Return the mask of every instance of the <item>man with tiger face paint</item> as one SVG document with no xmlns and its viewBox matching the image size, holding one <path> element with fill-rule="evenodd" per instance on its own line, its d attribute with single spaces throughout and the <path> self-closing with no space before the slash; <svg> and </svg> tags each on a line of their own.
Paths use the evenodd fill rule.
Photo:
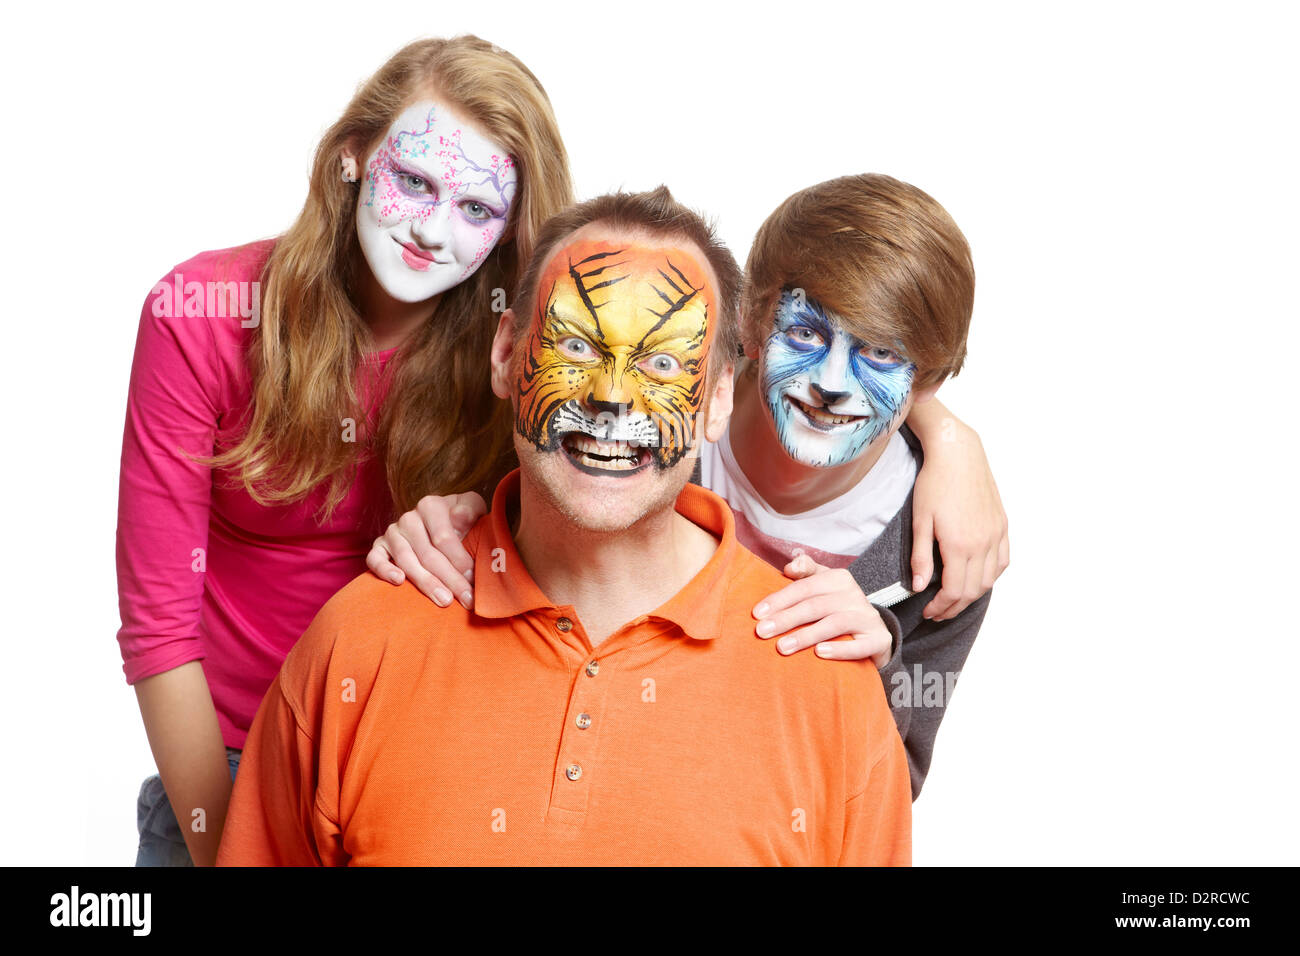
<svg viewBox="0 0 1300 956">
<path fill-rule="evenodd" d="M 691 241 L 612 233 L 607 225 L 594 222 L 561 241 L 538 276 L 526 327 L 514 327 L 524 319 L 510 312 L 509 333 L 498 344 L 509 344 L 513 383 L 500 382 L 498 394 L 509 394 L 515 404 L 516 445 L 526 483 L 535 481 L 546 498 L 569 519 L 591 530 L 622 529 L 649 513 L 667 507 L 689 478 L 697 421 L 703 409 L 717 307 L 716 278 L 704 254 Z M 730 412 L 730 385 L 714 411 Z"/>
<path fill-rule="evenodd" d="M 715 311 L 713 289 L 701 266 L 688 250 L 629 241 L 587 240 L 571 242 L 553 257 L 540 281 L 532 329 L 527 334 L 528 350 L 520 378 L 516 428 L 540 451 L 563 450 L 579 469 L 591 474 L 626 477 L 653 463 L 662 470 L 678 463 L 689 449 L 700 404 L 709 344 L 709 321 Z"/>
</svg>

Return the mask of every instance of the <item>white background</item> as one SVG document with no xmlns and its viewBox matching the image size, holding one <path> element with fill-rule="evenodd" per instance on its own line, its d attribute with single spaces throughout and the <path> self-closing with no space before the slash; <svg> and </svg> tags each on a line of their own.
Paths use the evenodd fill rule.
<svg viewBox="0 0 1300 956">
<path fill-rule="evenodd" d="M 1012 521 L 1012 556 L 939 737 L 933 771 L 914 812 L 917 864 L 1241 864 L 1297 862 L 1295 708 L 1298 650 L 1293 370 L 1297 353 L 1296 20 L 1285 4 L 889 4 L 523 3 L 27 5 L 9 11 L 3 39 L 5 425 L 3 591 L 3 863 L 131 864 L 136 790 L 153 766 L 134 697 L 121 672 L 114 570 L 116 484 L 127 382 L 140 306 L 156 278 L 193 254 L 279 233 L 301 208 L 312 149 L 360 82 L 409 39 L 474 31 L 519 55 L 549 89 L 582 195 L 667 183 L 680 199 L 713 215 L 742 263 L 757 224 L 790 192 L 835 175 L 878 170 L 922 186 L 948 208 L 971 242 L 979 280 L 968 367 L 940 396 L 982 434 Z"/>
</svg>

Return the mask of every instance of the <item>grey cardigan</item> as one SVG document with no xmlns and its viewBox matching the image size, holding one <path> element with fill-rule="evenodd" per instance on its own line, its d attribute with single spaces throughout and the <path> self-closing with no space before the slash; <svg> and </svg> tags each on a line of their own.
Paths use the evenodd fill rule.
<svg viewBox="0 0 1300 956">
<path fill-rule="evenodd" d="M 940 589 L 942 568 L 937 546 L 934 553 L 935 574 L 928 588 L 889 605 L 873 602 L 894 639 L 891 660 L 879 670 L 884 690 L 907 753 L 913 800 L 919 795 L 931 763 L 934 742 L 951 694 L 987 610 L 992 592 L 986 593 L 952 620 L 937 623 L 923 619 L 922 610 Z M 867 596 L 900 584 L 910 595 L 912 532 L 912 493 L 869 549 L 847 568 Z M 919 441 L 905 424 L 900 430 L 920 466 L 924 458 Z M 697 461 L 692 481 L 700 483 L 700 467 Z"/>
</svg>

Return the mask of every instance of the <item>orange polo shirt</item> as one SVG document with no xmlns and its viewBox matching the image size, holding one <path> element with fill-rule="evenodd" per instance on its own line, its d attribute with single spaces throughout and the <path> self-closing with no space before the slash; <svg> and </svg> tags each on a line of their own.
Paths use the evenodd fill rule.
<svg viewBox="0 0 1300 956">
<path fill-rule="evenodd" d="M 439 608 L 408 582 L 396 587 L 364 573 L 329 600 L 289 655 L 250 727 L 217 861 L 224 865 L 633 865 L 910 864 L 911 798 L 907 761 L 876 670 L 869 662 L 826 661 L 806 651 L 787 658 L 753 634 L 752 606 L 789 582 L 736 541 L 731 510 L 719 496 L 689 484 L 676 501 L 677 511 L 721 540 L 710 561 L 673 599 L 592 647 L 572 606 L 557 606 L 536 586 L 515 549 L 507 516 L 519 493 L 518 471 L 501 481 L 492 506 L 464 542 L 475 559 L 475 609 Z"/>
</svg>

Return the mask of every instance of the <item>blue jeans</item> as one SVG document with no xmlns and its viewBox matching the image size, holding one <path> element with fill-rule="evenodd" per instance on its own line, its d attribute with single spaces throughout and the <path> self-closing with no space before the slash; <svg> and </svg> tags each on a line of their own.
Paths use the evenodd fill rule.
<svg viewBox="0 0 1300 956">
<path fill-rule="evenodd" d="M 171 806 L 159 776 L 155 775 L 146 778 L 141 787 L 137 804 L 137 828 L 140 835 L 136 863 L 138 867 L 193 866 L 180 825 Z M 232 782 L 235 777 L 242 751 L 226 747 Z"/>
</svg>

